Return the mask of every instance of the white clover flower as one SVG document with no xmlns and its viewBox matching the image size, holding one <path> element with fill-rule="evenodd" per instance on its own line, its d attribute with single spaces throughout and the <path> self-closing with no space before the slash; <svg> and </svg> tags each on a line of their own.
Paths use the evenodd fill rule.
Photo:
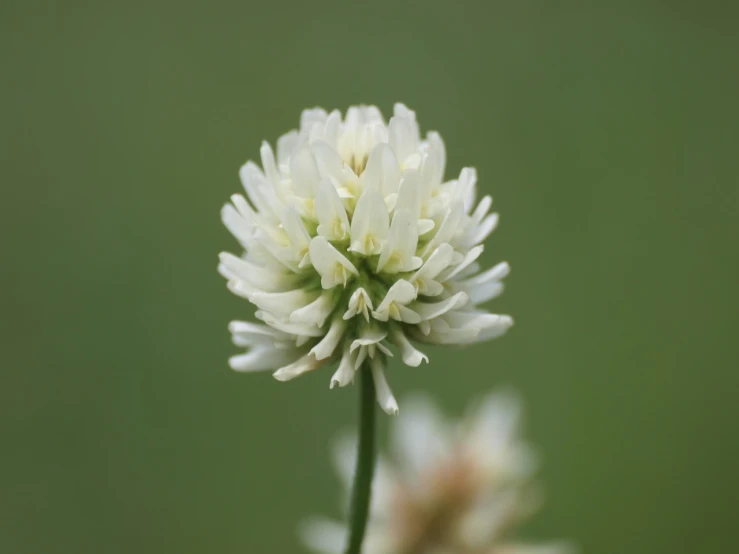
<svg viewBox="0 0 739 554">
<path fill-rule="evenodd" d="M 508 538 L 513 528 L 531 515 L 541 502 L 532 478 L 537 465 L 531 447 L 520 438 L 520 403 L 511 392 L 491 393 L 459 422 L 447 420 L 430 400 L 422 396 L 404 400 L 404 409 L 391 428 L 392 458 L 379 458 L 373 489 L 368 526 L 362 554 L 565 554 L 573 550 L 564 542 L 539 544 L 519 543 Z M 312 551 L 323 554 L 340 554 L 346 542 L 346 525 L 318 517 L 301 525 L 302 540 Z M 337 442 L 334 452 L 334 461 L 348 496 L 356 454 L 353 439 L 346 437 Z"/>
<path fill-rule="evenodd" d="M 476 261 L 483 251 L 482 241 L 494 230 L 499 216 L 488 213 L 493 200 L 487 195 L 476 205 L 476 172 L 465 167 L 456 180 L 444 181 L 445 149 L 439 134 L 432 132 L 422 141 L 414 112 L 399 103 L 387 125 L 376 107 L 350 107 L 343 120 L 339 111 L 305 110 L 299 128 L 278 138 L 276 156 L 266 141 L 261 148 L 262 168 L 249 161 L 239 171 L 247 196 L 235 195 L 222 211 L 223 222 L 246 250 L 241 257 L 222 252 L 219 268 L 231 291 L 255 304 L 260 324 L 233 321 L 230 327 L 235 345 L 246 347 L 247 353 L 230 358 L 230 366 L 237 371 L 276 370 L 273 377 L 285 381 L 333 361 L 340 362 L 329 386 L 345 386 L 353 381 L 355 372 L 368 358 L 377 386 L 378 402 L 387 413 L 397 413 L 396 402 L 384 378 L 385 357 L 393 356 L 393 345 L 406 365 L 415 366 L 429 359 L 411 343 L 467 344 L 500 336 L 512 325 L 512 317 L 487 313 L 478 306 L 500 294 L 509 268 L 505 261 L 482 273 Z"/>
</svg>

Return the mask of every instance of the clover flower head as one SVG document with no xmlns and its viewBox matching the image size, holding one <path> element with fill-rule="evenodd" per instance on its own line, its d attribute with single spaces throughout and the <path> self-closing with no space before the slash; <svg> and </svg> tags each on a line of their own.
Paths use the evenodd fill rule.
<svg viewBox="0 0 739 554">
<path fill-rule="evenodd" d="M 500 294 L 509 268 L 505 261 L 483 272 L 477 262 L 483 250 L 482 242 L 495 229 L 499 216 L 489 213 L 492 201 L 488 195 L 476 203 L 476 171 L 465 167 L 457 178 L 444 181 L 446 154 L 440 135 L 432 131 L 422 140 L 414 112 L 399 103 L 387 124 L 375 106 L 350 107 L 343 118 L 340 112 L 311 109 L 302 112 L 299 130 L 292 130 L 278 139 L 275 152 L 265 141 L 261 148 L 261 167 L 250 160 L 239 171 L 246 195 L 235 194 L 222 210 L 223 222 L 243 247 L 243 255 L 221 253 L 219 268 L 232 292 L 254 303 L 259 324 L 235 320 L 230 326 L 233 342 L 247 351 L 230 359 L 231 368 L 238 371 L 274 370 L 274 378 L 285 381 L 332 362 L 339 362 L 329 386 L 344 386 L 352 382 L 356 373 L 366 361 L 374 378 L 378 401 L 387 413 L 397 413 L 398 406 L 384 376 L 387 358 L 397 353 L 404 363 L 414 367 L 429 359 L 414 343 L 467 344 L 500 336 L 513 324 L 510 316 L 487 313 L 478 306 Z"/>
<path fill-rule="evenodd" d="M 538 463 L 531 446 L 521 438 L 521 406 L 516 395 L 509 391 L 497 391 L 489 394 L 472 408 L 465 417 L 457 421 L 446 418 L 429 398 L 419 395 L 404 400 L 404 410 L 391 425 L 391 454 L 380 457 L 376 470 L 367 532 L 362 552 L 368 554 L 570 554 L 574 551 L 569 543 L 558 541 L 538 544 L 518 541 L 512 538 L 513 531 L 539 507 L 541 499 L 533 478 Z M 300 534 L 305 545 L 318 554 L 341 554 L 346 543 L 347 528 L 344 524 L 325 518 L 312 518 L 301 525 Z M 336 443 L 332 455 L 348 499 L 356 455 L 355 438 L 343 435 Z"/>
</svg>

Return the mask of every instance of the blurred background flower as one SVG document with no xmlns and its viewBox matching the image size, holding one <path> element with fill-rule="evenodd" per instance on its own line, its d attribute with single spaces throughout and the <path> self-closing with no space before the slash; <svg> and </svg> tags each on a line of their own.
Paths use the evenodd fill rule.
<svg viewBox="0 0 739 554">
<path fill-rule="evenodd" d="M 402 413 L 391 424 L 392 457 L 380 459 L 374 484 L 368 532 L 363 552 L 370 554 L 496 554 L 500 552 L 522 554 L 546 553 L 559 554 L 570 552 L 571 548 L 563 543 L 526 544 L 515 539 L 511 533 L 539 507 L 540 495 L 532 479 L 537 466 L 536 455 L 521 435 L 521 407 L 518 398 L 510 390 L 490 394 L 472 406 L 467 416 L 458 421 L 446 418 L 428 396 L 420 395 L 404 400 Z M 314 519 L 303 523 L 301 533 L 304 542 L 316 553 L 340 554 L 346 545 L 346 525 L 332 520 Z M 347 503 L 351 486 L 356 453 L 355 437 L 347 437 L 337 441 L 334 451 L 334 462 L 342 482 Z"/>
<path fill-rule="evenodd" d="M 279 387 L 268 375 L 246 377 L 229 370 L 225 359 L 235 352 L 223 323 L 244 315 L 214 270 L 217 250 L 233 243 L 217 214 L 239 184 L 238 167 L 307 106 L 343 109 L 365 102 L 389 113 L 397 100 L 416 109 L 425 129 L 443 130 L 450 176 L 475 165 L 480 195 L 493 194 L 502 219 L 479 262 L 485 268 L 507 258 L 515 274 L 495 303 L 496 312 L 515 314 L 516 328 L 504 338 L 465 348 L 424 348 L 433 363 L 410 369 L 393 360 L 386 371 L 399 398 L 421 387 L 450 413 L 461 413 L 470 398 L 505 382 L 527 400 L 527 436 L 546 458 L 538 477 L 546 486 L 547 507 L 519 531 L 536 545 L 558 536 L 573 540 L 584 554 L 665 554 L 733 551 L 739 446 L 737 437 L 739 248 L 737 129 L 739 122 L 737 3 L 724 1 L 480 1 L 271 2 L 164 0 L 109 2 L 6 0 L 0 4 L 0 161 L 2 169 L 0 264 L 0 553 L 284 554 L 300 548 L 292 526 L 305 516 L 336 511 L 335 477 L 325 453 L 335 431 L 355 424 L 356 390 L 330 391 L 325 376 L 313 374 Z M 378 418 L 382 438 L 389 418 Z"/>
</svg>

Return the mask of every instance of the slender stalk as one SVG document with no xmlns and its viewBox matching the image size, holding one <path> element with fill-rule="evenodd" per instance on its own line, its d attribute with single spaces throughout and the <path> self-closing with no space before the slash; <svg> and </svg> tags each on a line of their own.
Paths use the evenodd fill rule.
<svg viewBox="0 0 739 554">
<path fill-rule="evenodd" d="M 360 403 L 359 434 L 355 476 L 351 495 L 350 514 L 350 531 L 346 554 L 360 554 L 369 514 L 371 491 L 376 456 L 375 445 L 375 413 L 376 399 L 375 386 L 370 368 L 366 365 L 360 369 Z"/>
</svg>

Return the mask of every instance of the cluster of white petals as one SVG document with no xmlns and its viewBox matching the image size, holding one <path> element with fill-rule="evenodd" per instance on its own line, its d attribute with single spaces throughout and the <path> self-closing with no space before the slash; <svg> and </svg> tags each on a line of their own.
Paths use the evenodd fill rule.
<svg viewBox="0 0 739 554">
<path fill-rule="evenodd" d="M 403 410 L 391 427 L 392 456 L 379 458 L 373 485 L 369 521 L 362 554 L 569 554 L 574 550 L 566 541 L 538 544 L 519 542 L 510 538 L 512 531 L 538 508 L 541 498 L 532 480 L 537 465 L 533 451 L 520 435 L 520 402 L 510 391 L 490 394 L 474 407 L 462 421 L 449 421 L 427 397 L 418 396 L 404 400 Z M 347 527 L 332 519 L 316 518 L 305 522 L 301 527 L 302 540 L 312 551 L 323 554 L 341 554 L 346 545 Z M 348 501 L 356 454 L 355 439 L 346 436 L 335 444 L 334 461 Z"/>
<path fill-rule="evenodd" d="M 445 149 L 439 134 L 431 132 L 422 140 L 414 112 L 399 103 L 387 124 L 376 106 L 350 107 L 343 119 L 339 111 L 307 110 L 301 114 L 300 128 L 278 138 L 275 152 L 265 141 L 261 148 L 261 167 L 250 160 L 239 171 L 246 195 L 235 194 L 221 212 L 224 223 L 244 248 L 243 256 L 221 253 L 219 269 L 232 292 L 254 303 L 260 324 L 237 321 L 230 323 L 234 343 L 248 350 L 230 359 L 230 366 L 237 371 L 273 370 L 276 379 L 285 381 L 330 362 L 339 361 L 329 385 L 344 386 L 352 382 L 356 371 L 367 361 L 376 383 L 379 404 L 387 413 L 397 413 L 397 404 L 383 374 L 387 359 L 395 350 L 406 365 L 417 366 L 429 358 L 411 343 L 466 344 L 501 336 L 513 323 L 509 316 L 486 313 L 479 305 L 501 294 L 509 266 L 503 262 L 483 272 L 477 262 L 484 248 L 480 243 L 495 229 L 499 217 L 489 211 L 493 200 L 487 195 L 476 203 L 476 171 L 465 167 L 456 179 L 444 181 Z"/>
</svg>

